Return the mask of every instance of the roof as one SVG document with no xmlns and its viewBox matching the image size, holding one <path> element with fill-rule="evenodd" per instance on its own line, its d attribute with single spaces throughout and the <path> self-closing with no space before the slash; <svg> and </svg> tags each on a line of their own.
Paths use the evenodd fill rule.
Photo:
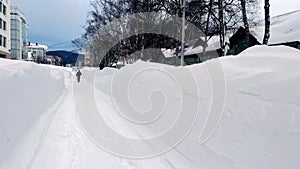
<svg viewBox="0 0 300 169">
<path fill-rule="evenodd" d="M 281 15 L 277 16 L 271 18 L 270 36 L 269 43 L 270 45 L 275 44 L 277 44 L 289 42 L 300 41 L 300 10 L 299 10 L 297 11 L 296 11 Z M 264 23 L 261 24 L 261 25 L 257 27 L 252 29 L 251 33 L 255 36 L 258 41 L 262 43 L 264 35 Z"/>
<path fill-rule="evenodd" d="M 233 35 L 230 39 L 230 41 L 234 41 L 237 40 L 242 36 L 246 36 L 246 31 L 244 27 L 240 27 L 237 32 L 233 34 Z M 257 40 L 251 33 L 249 34 L 250 38 L 256 39 Z"/>
<path fill-rule="evenodd" d="M 39 45 L 33 44 L 29 45 L 28 44 L 28 48 L 35 49 L 42 49 L 46 50 L 49 48 L 45 45 L 41 45 L 37 44 Z"/>
<path fill-rule="evenodd" d="M 203 48 L 201 45 L 204 40 L 204 37 L 202 37 L 201 40 L 193 40 L 189 42 L 185 43 L 186 46 L 184 55 L 187 56 L 201 53 L 203 52 Z M 215 51 L 221 48 L 220 45 L 219 36 L 217 35 L 215 36 L 213 36 L 208 40 L 206 49 L 207 53 L 209 51 Z M 162 49 L 162 51 L 166 58 L 174 57 L 176 52 L 176 49 Z"/>
<path fill-rule="evenodd" d="M 61 50 L 57 50 L 59 51 L 49 51 L 46 53 L 47 55 L 58 56 L 62 58 L 63 58 L 64 62 L 64 64 L 73 64 L 77 62 L 77 60 L 84 60 L 84 55 L 72 52 Z"/>
<path fill-rule="evenodd" d="M 162 53 L 164 54 L 165 58 L 171 58 L 175 56 L 174 53 L 175 55 L 176 50 L 174 49 L 161 49 Z"/>
<path fill-rule="evenodd" d="M 220 45 L 219 36 L 217 35 L 212 37 L 211 37 L 207 43 L 206 51 L 215 51 L 221 48 Z M 197 46 L 192 48 L 188 48 L 185 53 L 185 55 L 189 55 L 198 54 L 203 52 L 203 48 L 200 44 L 200 46 Z"/>
</svg>

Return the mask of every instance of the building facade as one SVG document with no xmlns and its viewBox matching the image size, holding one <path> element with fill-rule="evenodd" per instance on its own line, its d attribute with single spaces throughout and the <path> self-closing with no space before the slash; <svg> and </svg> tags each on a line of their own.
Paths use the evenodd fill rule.
<svg viewBox="0 0 300 169">
<path fill-rule="evenodd" d="M 89 68 L 92 64 L 91 63 L 91 55 L 90 48 L 88 47 L 86 48 L 85 49 L 85 53 L 84 51 L 85 55 L 85 66 L 89 66 Z"/>
<path fill-rule="evenodd" d="M 28 55 L 27 53 L 28 29 L 28 25 L 27 20 L 24 14 L 16 7 L 13 6 L 12 5 L 10 14 L 11 18 L 11 51 L 10 49 L 11 55 L 11 59 L 24 60 L 26 60 Z"/>
<path fill-rule="evenodd" d="M 37 43 L 33 44 L 29 42 L 27 47 L 28 49 L 28 56 L 26 60 L 31 61 L 37 62 L 38 63 L 42 63 L 44 62 L 46 58 L 46 54 L 48 47 L 44 45 L 41 45 Z"/>
<path fill-rule="evenodd" d="M 11 45 L 10 38 L 11 40 L 10 29 L 10 8 L 10 0 L 0 0 L 0 58 L 11 58 L 10 51 Z"/>
</svg>

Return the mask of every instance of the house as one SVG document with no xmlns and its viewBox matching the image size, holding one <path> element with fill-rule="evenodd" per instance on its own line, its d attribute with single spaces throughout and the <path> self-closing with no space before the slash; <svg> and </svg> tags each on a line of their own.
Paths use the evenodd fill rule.
<svg viewBox="0 0 300 169">
<path fill-rule="evenodd" d="M 201 44 L 204 44 L 203 38 L 201 39 L 202 43 L 197 42 L 193 47 L 186 50 L 185 54 L 185 58 L 190 61 L 187 65 L 193 64 L 196 63 L 200 63 L 210 59 L 217 58 L 221 56 L 222 50 L 220 46 L 219 36 L 217 35 L 209 38 L 205 46 Z M 199 61 L 197 62 L 192 62 L 197 58 L 198 56 Z M 205 48 L 205 54 L 204 51 L 204 46 Z"/>
<path fill-rule="evenodd" d="M 221 49 L 219 41 L 219 36 L 212 36 L 205 45 L 203 38 L 201 38 L 194 40 L 188 41 L 185 45 L 184 57 L 184 61 L 186 65 L 190 65 L 204 62 L 205 61 L 214 58 L 220 57 L 221 53 Z M 177 62 L 176 66 L 180 64 L 180 58 L 181 50 L 171 49 L 168 50 L 162 49 L 165 56 L 168 60 L 177 61 L 176 64 Z M 205 55 L 203 52 L 205 46 Z M 173 57 L 178 57 L 174 59 Z"/>
<path fill-rule="evenodd" d="M 274 46 L 283 45 L 292 47 L 300 50 L 299 41 L 300 43 L 300 14 L 300 10 L 296 11 L 277 16 L 271 18 L 271 22 L 270 33 L 271 35 L 268 44 L 270 46 Z M 264 26 L 263 24 L 253 29 L 253 35 L 260 41 L 262 41 L 264 34 Z"/>
<path fill-rule="evenodd" d="M 300 50 L 300 41 L 293 41 L 289 42 L 285 42 L 276 44 L 271 44 L 268 46 L 276 46 L 280 45 L 289 46 Z"/>
<path fill-rule="evenodd" d="M 164 61 L 160 62 L 165 64 L 177 66 L 180 65 L 180 58 L 176 56 L 178 55 L 177 53 L 179 52 L 176 52 L 176 49 L 168 49 L 164 48 L 162 49 L 161 50 L 161 51 L 163 55 L 163 60 Z"/>
<path fill-rule="evenodd" d="M 181 50 L 178 46 L 178 48 L 170 49 L 161 49 L 162 53 L 163 53 L 164 57 L 165 58 L 163 62 L 160 63 L 163 63 L 171 65 L 179 66 L 181 61 Z M 195 39 L 196 40 L 189 41 L 185 43 L 185 49 L 184 54 L 185 52 L 184 61 L 186 65 L 196 64 L 194 63 L 200 63 L 200 59 L 198 55 L 192 55 L 194 54 L 186 55 L 186 52 L 194 48 L 197 44 L 199 40 Z"/>
<path fill-rule="evenodd" d="M 246 42 L 246 31 L 244 27 L 240 27 L 236 33 L 229 39 L 230 45 L 230 49 L 228 53 L 230 55 L 237 55 L 249 47 L 251 47 L 257 45 L 261 45 L 261 44 L 251 33 L 249 36 L 249 43 Z"/>
<path fill-rule="evenodd" d="M 31 54 L 34 61 L 38 63 L 43 63 L 43 60 L 44 62 L 46 56 L 46 52 L 48 48 L 47 46 L 43 45 L 41 45 L 37 43 L 34 44 L 29 42 L 27 47 L 28 49 L 28 53 L 30 53 Z M 31 57 L 26 58 L 29 60 L 30 58 Z"/>
<path fill-rule="evenodd" d="M 277 16 L 271 18 L 270 36 L 268 44 L 270 46 L 276 46 L 283 45 L 292 47 L 300 50 L 300 14 L 300 10 Z M 245 30 L 243 27 L 239 28 L 237 32 L 230 38 L 230 49 L 229 54 L 236 55 L 249 47 L 262 44 L 263 39 L 264 35 L 264 24 L 263 24 L 251 29 L 250 36 L 250 43 L 246 45 Z"/>
</svg>

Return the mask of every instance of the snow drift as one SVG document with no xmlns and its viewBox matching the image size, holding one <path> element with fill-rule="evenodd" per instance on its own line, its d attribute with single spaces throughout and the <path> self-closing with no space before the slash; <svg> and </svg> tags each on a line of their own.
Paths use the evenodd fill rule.
<svg viewBox="0 0 300 169">
<path fill-rule="evenodd" d="M 63 93 L 65 89 L 65 73 L 61 71 L 44 66 L 40 66 L 33 63 L 27 63 L 25 62 L 0 59 L 0 108 L 1 106 L 0 115 L 0 157 L 0 162 L 4 159 L 14 146 L 39 116 L 48 111 L 49 109 Z"/>
<path fill-rule="evenodd" d="M 0 103 L 1 109 L 1 122 L 0 126 L 1 136 L 0 148 L 3 153 L 0 164 L 3 169 L 26 168 L 62 169 L 67 168 L 183 168 L 231 169 L 238 168 L 244 169 L 263 168 L 280 168 L 299 169 L 300 139 L 300 73 L 299 69 L 300 61 L 300 51 L 292 48 L 281 46 L 277 47 L 255 46 L 236 56 L 229 56 L 184 68 L 143 62 L 138 62 L 120 70 L 108 69 L 98 72 L 95 81 L 95 99 L 99 110 L 108 125 L 119 132 L 132 137 L 150 136 L 154 133 L 144 126 L 139 127 L 123 119 L 114 108 L 112 93 L 110 89 L 113 82 L 113 78 L 116 73 L 121 73 L 125 75 L 139 68 L 155 67 L 164 70 L 172 70 L 179 73 L 184 69 L 190 70 L 194 75 L 201 97 L 195 97 L 200 103 L 203 110 L 210 110 L 211 90 L 205 90 L 208 78 L 202 75 L 206 74 L 205 66 L 221 63 L 224 72 L 226 95 L 225 105 L 222 118 L 216 130 L 207 142 L 200 144 L 199 139 L 207 113 L 203 111 L 199 112 L 196 122 L 188 136 L 176 147 L 162 155 L 152 158 L 136 160 L 114 156 L 97 147 L 84 131 L 77 117 L 70 83 L 68 81 L 73 80 L 68 71 L 61 70 L 24 63 L 11 69 L 7 68 L 12 62 L 1 60 L 1 89 Z M 171 79 L 160 74 L 151 72 L 140 75 L 134 85 L 130 86 L 131 97 L 140 110 L 149 107 L 149 101 L 142 96 L 154 88 L 158 87 L 168 91 L 166 97 L 170 97 L 173 105 L 166 107 L 166 111 L 172 111 L 178 108 L 176 103 L 178 96 L 176 87 Z M 27 87 L 28 93 L 24 91 L 21 105 L 31 105 L 22 107 L 22 113 L 4 100 L 19 101 L 18 94 L 10 94 L 9 89 L 14 93 L 14 87 L 21 85 L 20 80 Z M 88 79 L 92 77 L 94 70 L 83 69 L 83 83 L 79 84 L 75 83 L 73 87 L 89 88 L 93 85 Z M 41 92 L 36 92 L 37 87 L 32 88 L 28 87 L 34 82 L 40 82 L 42 86 L 49 85 L 45 91 L 46 99 L 40 96 Z M 174 118 L 170 115 L 161 118 L 161 125 L 152 126 L 157 131 L 167 126 Z M 24 128 L 22 123 L 9 124 L 5 123 L 16 116 L 21 119 L 32 118 L 25 123 L 30 129 Z M 33 110 L 32 101 L 24 98 L 32 98 L 44 106 Z M 7 135 L 14 140 L 16 146 L 8 146 Z M 81 104 L 88 105 L 90 100 L 81 99 Z M 109 135 L 102 134 L 109 140 Z M 17 77 L 13 75 L 17 71 Z M 84 92 L 79 94 L 84 96 Z M 15 130 L 7 129 L 11 127 Z"/>
</svg>

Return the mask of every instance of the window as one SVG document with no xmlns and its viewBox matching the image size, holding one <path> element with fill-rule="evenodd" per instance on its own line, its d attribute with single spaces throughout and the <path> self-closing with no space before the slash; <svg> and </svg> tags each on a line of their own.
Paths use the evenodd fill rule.
<svg viewBox="0 0 300 169">
<path fill-rule="evenodd" d="M 3 30 L 6 30 L 6 23 L 7 22 L 3 21 Z"/>
<path fill-rule="evenodd" d="M 3 30 L 7 30 L 7 25 L 6 21 L 3 21 Z"/>
<path fill-rule="evenodd" d="M 20 21 L 16 19 L 11 19 L 11 29 L 15 30 L 19 30 L 20 29 L 19 26 L 20 28 L 19 24 L 20 26 Z"/>
<path fill-rule="evenodd" d="M 0 17 L 0 29 L 2 29 L 2 23 L 3 21 Z"/>
<path fill-rule="evenodd" d="M 2 11 L 5 16 L 6 14 L 6 7 L 7 6 L 3 5 L 3 11 Z"/>
<path fill-rule="evenodd" d="M 0 46 L 2 46 L 2 35 L 0 35 Z"/>
<path fill-rule="evenodd" d="M 6 37 L 3 37 L 3 47 L 6 47 Z"/>
<path fill-rule="evenodd" d="M 0 12 L 2 12 L 2 5 L 3 5 L 1 1 L 0 3 Z"/>
</svg>

